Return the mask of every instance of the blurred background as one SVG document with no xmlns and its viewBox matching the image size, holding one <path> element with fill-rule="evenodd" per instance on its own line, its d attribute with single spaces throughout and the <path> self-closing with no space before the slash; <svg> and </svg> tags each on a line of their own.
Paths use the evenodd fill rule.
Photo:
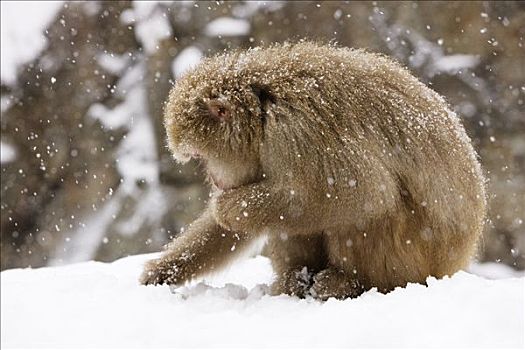
<svg viewBox="0 0 525 350">
<path fill-rule="evenodd" d="M 178 165 L 172 159 L 166 147 L 162 118 L 163 105 L 169 91 L 183 72 L 202 58 L 230 48 L 244 48 L 302 38 L 315 39 L 384 53 L 400 61 L 424 82 L 443 95 L 460 115 L 480 157 L 488 179 L 490 210 L 478 260 L 505 264 L 517 270 L 525 269 L 525 8 L 525 2 L 442 2 L 248 1 L 178 2 L 166 1 L 12 2 L 1 1 L 1 269 L 62 264 L 93 259 L 108 261 L 132 254 L 157 251 L 198 215 L 205 204 L 209 193 L 197 164 Z"/>
</svg>

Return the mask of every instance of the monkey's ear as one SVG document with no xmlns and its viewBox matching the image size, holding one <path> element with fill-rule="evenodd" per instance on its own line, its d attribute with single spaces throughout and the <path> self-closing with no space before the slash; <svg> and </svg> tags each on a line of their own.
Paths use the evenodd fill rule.
<svg viewBox="0 0 525 350">
<path fill-rule="evenodd" d="M 221 121 L 229 121 L 231 114 L 229 106 L 224 102 L 217 99 L 211 99 L 206 102 L 206 103 L 210 116 L 215 119 Z"/>
</svg>

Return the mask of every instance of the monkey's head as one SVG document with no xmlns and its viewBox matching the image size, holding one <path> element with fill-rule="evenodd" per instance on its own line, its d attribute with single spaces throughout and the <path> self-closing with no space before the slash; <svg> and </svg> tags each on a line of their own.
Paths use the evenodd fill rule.
<svg viewBox="0 0 525 350">
<path fill-rule="evenodd" d="M 260 148 L 264 141 L 265 111 L 266 105 L 275 103 L 275 98 L 264 85 L 255 82 L 256 74 L 241 65 L 243 54 L 224 55 L 206 59 L 180 79 L 170 94 L 165 113 L 165 122 L 169 146 L 175 158 L 183 163 L 193 157 L 205 163 L 210 180 L 220 189 L 228 189 L 259 181 L 263 176 L 260 161 Z"/>
</svg>

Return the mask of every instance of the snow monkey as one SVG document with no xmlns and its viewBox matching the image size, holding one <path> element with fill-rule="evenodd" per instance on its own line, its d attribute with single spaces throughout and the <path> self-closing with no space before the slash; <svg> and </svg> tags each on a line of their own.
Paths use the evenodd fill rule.
<svg viewBox="0 0 525 350">
<path fill-rule="evenodd" d="M 384 56 L 359 50 L 306 42 L 226 53 L 206 59 L 177 82 L 167 101 L 165 119 L 169 146 L 176 159 L 183 161 L 193 157 L 204 163 L 212 188 L 211 198 L 203 214 L 169 245 L 161 257 L 146 264 L 141 283 L 179 285 L 199 276 L 221 269 L 260 236 L 268 236 L 267 251 L 277 275 L 271 289 L 273 294 L 283 293 L 300 297 L 311 296 L 321 299 L 355 297 L 374 286 L 384 293 L 410 282 L 425 283 L 427 276 L 449 276 L 465 266 L 474 253 L 484 223 L 486 202 L 483 175 L 471 142 L 459 120 L 442 97 L 419 81 L 406 69 Z"/>
</svg>

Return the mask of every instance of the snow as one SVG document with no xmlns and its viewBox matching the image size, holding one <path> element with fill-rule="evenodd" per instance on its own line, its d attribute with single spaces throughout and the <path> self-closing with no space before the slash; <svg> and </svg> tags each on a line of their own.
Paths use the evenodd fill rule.
<svg viewBox="0 0 525 350">
<path fill-rule="evenodd" d="M 439 72 L 445 72 L 449 74 L 454 74 L 463 69 L 467 69 L 474 68 L 478 65 L 480 60 L 478 56 L 473 55 L 459 54 L 444 56 L 438 57 L 434 64 L 434 68 Z"/>
<path fill-rule="evenodd" d="M 115 75 L 119 75 L 128 64 L 129 62 L 129 55 L 125 54 L 120 55 L 116 55 L 113 53 L 110 54 L 106 53 L 102 53 L 97 56 L 97 61 L 101 67 L 110 73 Z"/>
<path fill-rule="evenodd" d="M 248 35 L 250 30 L 250 24 L 248 21 L 241 19 L 237 19 L 229 17 L 221 17 L 214 20 L 207 24 L 204 30 L 205 34 L 212 37 L 217 36 L 235 36 Z"/>
<path fill-rule="evenodd" d="M 524 271 L 517 271 L 504 264 L 500 263 L 490 262 L 486 262 L 482 264 L 473 264 L 469 267 L 468 271 L 476 275 L 481 276 L 488 279 L 496 279 L 516 277 L 520 277 L 524 276 Z"/>
<path fill-rule="evenodd" d="M 167 17 L 166 13 L 162 11 L 162 4 L 169 4 L 169 1 L 133 1 L 133 9 L 127 10 L 122 13 L 121 18 L 122 22 L 126 24 L 135 23 L 135 33 L 137 37 L 142 44 L 146 53 L 151 54 L 157 50 L 159 42 L 164 39 L 169 38 L 172 34 L 171 26 Z"/>
<path fill-rule="evenodd" d="M 63 1 L 1 1 L 1 79 L 2 83 L 8 85 L 12 85 L 16 84 L 17 78 L 17 72 L 20 67 L 34 60 L 46 46 L 47 42 L 44 32 L 47 27 L 54 19 L 62 7 Z"/>
<path fill-rule="evenodd" d="M 8 270 L 1 273 L 1 347 L 227 347 L 402 347 L 524 347 L 524 276 L 490 280 L 465 272 L 440 280 L 428 278 L 429 287 L 413 284 L 384 295 L 372 290 L 355 299 L 342 301 L 331 299 L 326 302 L 282 296 L 269 296 L 266 291 L 273 275 L 268 259 L 258 256 L 239 261 L 224 273 L 171 291 L 167 286 L 140 286 L 137 281 L 143 263 L 157 254 L 131 256 L 110 264 L 89 262 L 60 267 Z M 495 271 L 492 265 L 487 269 Z"/>
<path fill-rule="evenodd" d="M 16 149 L 10 144 L 6 143 L 2 141 L 1 143 L 0 141 L 0 164 L 8 163 L 14 161 L 16 157 Z"/>
<path fill-rule="evenodd" d="M 128 126 L 130 121 L 132 110 L 130 105 L 136 104 L 137 99 L 142 98 L 142 91 L 139 89 L 133 89 L 128 94 L 128 98 L 126 98 L 125 102 L 118 105 L 112 109 L 110 109 L 101 103 L 96 103 L 90 106 L 87 115 L 99 121 L 104 125 L 105 128 L 112 130 Z"/>
<path fill-rule="evenodd" d="M 443 45 L 443 39 L 438 39 L 436 43 L 429 40 L 419 33 L 399 24 L 395 24 L 389 25 L 385 17 L 382 12 L 376 9 L 370 19 L 379 32 L 380 36 L 385 42 L 387 46 L 394 56 L 402 61 L 404 56 L 405 39 L 409 41 L 414 48 L 408 58 L 408 63 L 411 68 L 423 68 L 424 71 L 422 75 L 427 78 L 431 78 L 438 74 L 456 75 L 462 71 L 467 71 L 475 68 L 480 63 L 480 59 L 479 55 L 461 54 L 446 55 L 446 51 Z M 471 86 L 480 86 L 484 83 L 478 79 L 474 79 L 470 74 L 457 76 Z"/>
<path fill-rule="evenodd" d="M 172 64 L 172 72 L 174 77 L 177 78 L 181 76 L 187 71 L 198 64 L 202 58 L 203 54 L 201 50 L 195 46 L 189 46 L 180 52 L 174 60 Z"/>
<path fill-rule="evenodd" d="M 3 94 L 0 98 L 0 110 L 2 114 L 2 118 L 3 117 L 3 113 L 5 112 L 12 106 L 13 102 L 12 98 L 10 98 L 4 95 Z"/>
<path fill-rule="evenodd" d="M 146 93 L 144 85 L 139 83 L 143 80 L 145 67 L 142 62 L 129 67 L 119 81 L 115 89 L 115 96 L 122 98 L 123 102 L 111 109 L 101 104 L 93 104 L 88 111 L 88 115 L 92 118 L 100 121 L 105 128 L 112 129 L 124 128 L 128 130 L 116 151 L 116 167 L 121 177 L 121 182 L 115 192 L 111 189 L 104 204 L 98 209 L 86 217 L 78 227 L 65 235 L 71 238 L 56 247 L 54 256 L 50 261 L 51 265 L 76 262 L 88 260 L 94 256 L 105 235 L 119 213 L 128 197 L 141 198 L 138 204 L 129 215 L 129 219 L 119 223 L 116 228 L 120 234 L 127 235 L 137 231 L 143 224 L 159 222 L 165 213 L 157 209 L 165 205 L 163 193 L 159 185 L 159 166 L 154 128 L 151 118 L 148 117 Z M 140 189 L 140 183 L 148 183 L 145 189 Z"/>
<path fill-rule="evenodd" d="M 122 141 L 117 151 L 117 167 L 124 180 L 123 185 L 136 186 L 136 181 L 145 180 L 149 183 L 156 183 L 159 177 L 158 160 L 154 127 L 151 118 L 148 117 L 147 102 L 147 93 L 144 86 L 140 84 L 145 74 L 145 68 L 143 64 L 138 64 L 128 71 L 120 80 L 117 86 L 117 95 L 124 96 L 125 99 L 123 103 L 115 109 L 121 109 L 123 114 L 126 114 L 129 122 L 129 130 L 124 141 Z"/>
<path fill-rule="evenodd" d="M 254 16 L 258 13 L 264 11 L 268 13 L 277 11 L 281 9 L 285 6 L 285 1 L 274 0 L 272 1 L 249 1 L 236 3 L 236 5 L 232 9 L 232 14 L 237 17 L 242 18 L 248 19 Z"/>
</svg>

